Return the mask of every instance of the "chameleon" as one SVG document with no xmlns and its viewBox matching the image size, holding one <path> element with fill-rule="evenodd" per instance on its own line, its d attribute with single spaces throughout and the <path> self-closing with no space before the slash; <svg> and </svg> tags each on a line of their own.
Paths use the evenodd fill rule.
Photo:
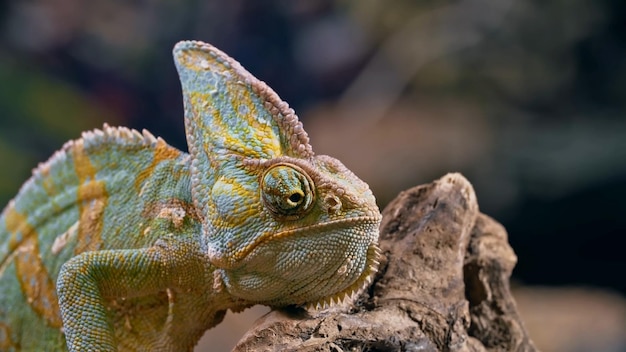
<svg viewBox="0 0 626 352">
<path fill-rule="evenodd" d="M 335 158 L 314 154 L 308 136 L 296 114 L 271 88 L 244 69 L 238 62 L 211 45 L 198 41 L 181 41 L 174 46 L 173 56 L 182 87 L 185 131 L 189 152 L 180 151 L 148 132 L 108 126 L 83 133 L 80 139 L 69 141 L 47 161 L 40 164 L 0 215 L 0 351 L 190 351 L 206 330 L 220 323 L 227 310 L 237 312 L 258 303 L 272 307 L 296 306 L 322 308 L 351 298 L 370 283 L 378 267 L 378 229 L 382 217 L 370 187 Z"/>
</svg>

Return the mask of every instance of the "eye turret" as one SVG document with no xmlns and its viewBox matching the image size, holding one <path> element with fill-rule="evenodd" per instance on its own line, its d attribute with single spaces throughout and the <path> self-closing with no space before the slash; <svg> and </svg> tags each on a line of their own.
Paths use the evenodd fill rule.
<svg viewBox="0 0 626 352">
<path fill-rule="evenodd" d="M 314 202 L 315 197 L 313 183 L 310 177 L 300 168 L 294 165 L 286 164 L 277 164 L 270 167 L 263 175 L 261 182 L 261 198 L 263 203 L 272 214 L 276 217 L 291 219 L 298 219 L 305 215 L 311 208 Z"/>
</svg>

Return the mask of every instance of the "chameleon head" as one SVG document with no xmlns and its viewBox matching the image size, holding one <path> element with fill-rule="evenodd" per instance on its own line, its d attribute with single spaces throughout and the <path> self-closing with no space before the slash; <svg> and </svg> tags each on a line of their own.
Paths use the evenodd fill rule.
<svg viewBox="0 0 626 352">
<path fill-rule="evenodd" d="M 253 302 L 275 305 L 329 303 L 362 288 L 376 270 L 378 229 L 381 217 L 373 195 L 368 186 L 334 158 L 314 155 L 306 133 L 294 112 L 273 90 L 250 74 L 237 62 L 209 44 L 192 41 L 178 43 L 173 51 L 183 90 L 187 136 L 192 162 L 192 194 L 195 205 L 204 214 L 203 237 L 210 262 L 217 267 L 226 286 L 232 295 Z"/>
<path fill-rule="evenodd" d="M 217 221 L 214 230 L 217 235 L 209 244 L 209 253 L 215 265 L 222 268 L 227 286 L 232 294 L 247 300 L 274 305 L 331 302 L 349 295 L 363 287 L 376 271 L 378 251 L 377 247 L 378 229 L 381 217 L 373 195 L 368 186 L 333 157 L 318 156 L 308 160 L 278 158 L 258 165 L 258 193 L 254 200 L 260 203 L 257 213 L 233 211 L 229 209 L 228 221 Z M 233 199 L 215 197 L 217 208 L 230 208 Z M 247 202 L 243 199 L 234 199 L 235 204 Z M 246 226 L 233 226 L 236 222 Z M 214 188 L 217 194 L 221 192 Z"/>
</svg>

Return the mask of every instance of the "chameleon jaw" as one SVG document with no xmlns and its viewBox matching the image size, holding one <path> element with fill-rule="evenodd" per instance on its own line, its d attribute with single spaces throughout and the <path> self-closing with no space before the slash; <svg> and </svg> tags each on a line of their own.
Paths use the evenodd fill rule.
<svg viewBox="0 0 626 352">
<path fill-rule="evenodd" d="M 294 305 L 306 307 L 326 307 L 353 297 L 370 283 L 379 265 L 379 250 L 377 244 L 380 216 L 362 216 L 341 220 L 331 221 L 315 226 L 302 227 L 257 238 L 255 242 L 245 247 L 245 253 L 241 250 L 236 253 L 240 255 L 237 262 L 226 262 L 230 267 L 222 266 L 212 260 L 213 264 L 219 268 L 227 289 L 232 295 L 251 302 L 276 307 Z M 304 257 L 293 257 L 288 254 L 293 252 L 292 248 L 306 238 L 310 241 L 309 253 Z M 266 258 L 282 253 L 274 262 L 268 262 Z M 277 263 L 298 262 L 294 268 Z M 342 228 L 354 228 L 344 235 Z"/>
<path fill-rule="evenodd" d="M 381 254 L 380 249 L 376 243 L 372 243 L 367 250 L 367 257 L 365 269 L 353 284 L 336 293 L 314 302 L 309 303 L 305 305 L 308 309 L 322 309 L 343 303 L 347 300 L 352 300 L 370 285 L 380 265 L 379 258 Z"/>
</svg>

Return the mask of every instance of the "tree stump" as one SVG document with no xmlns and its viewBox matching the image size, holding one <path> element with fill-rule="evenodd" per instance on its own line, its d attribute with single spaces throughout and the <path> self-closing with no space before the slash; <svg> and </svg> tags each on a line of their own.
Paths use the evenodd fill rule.
<svg viewBox="0 0 626 352">
<path fill-rule="evenodd" d="M 449 174 L 436 181 L 401 192 L 384 210 L 380 234 L 381 264 L 372 284 L 353 301 L 324 310 L 285 309 L 272 311 L 258 320 L 235 347 L 235 351 L 536 351 L 524 327 L 509 288 L 509 278 L 517 259 L 507 240 L 507 234 L 501 225 L 479 211 L 474 191 L 470 183 L 460 174 Z"/>
</svg>

